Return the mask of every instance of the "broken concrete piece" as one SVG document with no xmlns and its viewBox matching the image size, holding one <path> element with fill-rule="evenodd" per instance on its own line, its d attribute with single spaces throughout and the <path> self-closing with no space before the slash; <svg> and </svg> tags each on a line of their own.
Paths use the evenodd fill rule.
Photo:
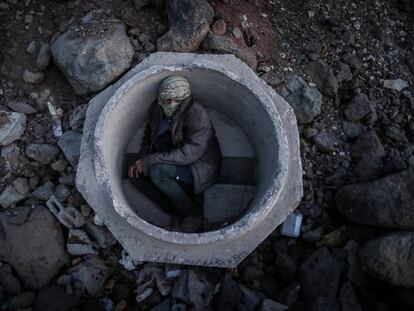
<svg viewBox="0 0 414 311">
<path fill-rule="evenodd" d="M 82 136 L 82 133 L 75 131 L 67 131 L 59 138 L 58 145 L 61 149 L 71 164 L 72 166 L 76 166 L 79 158 L 80 152 L 80 148 Z"/>
<path fill-rule="evenodd" d="M 79 228 L 85 224 L 85 219 L 77 209 L 73 207 L 69 206 L 65 206 L 58 201 L 56 197 L 53 194 L 46 203 L 46 204 L 49 209 L 58 220 L 66 227 L 70 229 L 76 227 L 74 228 Z"/>
<path fill-rule="evenodd" d="M 12 265 L 20 277 L 25 286 L 32 288 L 40 288 L 48 283 L 68 261 L 68 256 L 64 247 L 64 241 L 62 232 L 57 222 L 50 212 L 44 206 L 40 206 L 33 209 L 25 207 L 17 207 L 11 212 L 4 212 L 0 214 L 0 226 L 4 234 L 0 235 L 0 260 L 4 261 Z M 17 219 L 21 215 L 25 215 L 24 219 Z"/>
<path fill-rule="evenodd" d="M 302 171 L 299 152 L 299 138 L 295 115 L 292 108 L 246 65 L 232 55 L 221 55 L 170 53 L 153 53 L 139 64 L 116 83 L 93 99 L 89 105 L 85 122 L 80 158 L 77 171 L 76 185 L 88 203 L 104 220 L 108 228 L 134 260 L 223 267 L 235 267 L 295 209 L 302 195 Z M 129 142 L 146 120 L 151 102 L 156 98 L 158 85 L 162 79 L 176 72 L 190 80 L 192 91 L 204 100 L 202 104 L 225 115 L 239 124 L 252 143 L 259 162 L 257 187 L 251 205 L 240 219 L 218 230 L 198 233 L 173 232 L 154 225 L 142 218 L 131 208 L 124 189 L 120 162 Z M 142 104 L 136 105 L 136 96 L 139 96 Z M 114 132 L 118 143 L 114 149 Z M 250 137 L 249 133 L 254 133 L 255 138 Z"/>
<path fill-rule="evenodd" d="M 286 236 L 293 237 L 297 237 L 300 235 L 303 216 L 303 215 L 299 213 L 300 214 L 291 213 L 287 218 L 283 224 L 281 230 L 281 234 Z"/>
<path fill-rule="evenodd" d="M 10 185 L 6 187 L 6 189 L 1 193 L 0 198 L 0 205 L 5 208 L 7 208 L 19 202 L 24 199 L 27 195 L 22 194 L 17 191 L 13 185 Z"/>
<path fill-rule="evenodd" d="M 67 249 L 69 254 L 77 256 L 79 255 L 94 254 L 96 253 L 91 244 L 91 242 L 85 231 L 78 229 L 70 229 L 67 244 L 66 243 Z"/>
<path fill-rule="evenodd" d="M 102 226 L 98 226 L 92 223 L 86 223 L 83 227 L 83 228 L 87 233 L 88 235 L 99 248 L 105 248 L 113 246 L 116 242 L 115 238 L 113 236 L 106 227 Z"/>
<path fill-rule="evenodd" d="M 20 139 L 26 128 L 26 118 L 25 114 L 17 112 L 9 112 L 2 110 L 0 112 L 0 146 L 5 146 L 19 139 Z"/>
</svg>

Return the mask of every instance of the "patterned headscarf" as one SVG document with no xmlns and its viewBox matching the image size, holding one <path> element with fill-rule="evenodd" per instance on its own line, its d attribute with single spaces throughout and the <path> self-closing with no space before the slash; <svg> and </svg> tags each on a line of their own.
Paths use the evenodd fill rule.
<svg viewBox="0 0 414 311">
<path fill-rule="evenodd" d="M 160 103 L 164 102 L 163 101 L 171 99 L 182 100 L 190 96 L 191 94 L 190 84 L 189 84 L 188 80 L 183 77 L 174 75 L 167 78 L 162 81 L 159 88 L 158 101 Z"/>
</svg>

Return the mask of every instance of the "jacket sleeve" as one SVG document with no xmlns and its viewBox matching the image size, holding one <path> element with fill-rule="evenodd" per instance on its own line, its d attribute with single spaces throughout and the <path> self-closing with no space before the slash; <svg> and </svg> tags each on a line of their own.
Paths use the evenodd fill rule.
<svg viewBox="0 0 414 311">
<path fill-rule="evenodd" d="M 206 149 L 210 138 L 213 134 L 213 129 L 207 113 L 205 110 L 196 110 L 189 116 L 188 116 L 184 126 L 183 143 L 174 149 L 168 152 L 156 153 L 148 155 L 143 158 L 144 164 L 144 174 L 148 175 L 151 167 L 156 164 L 160 163 L 180 165 L 187 165 L 195 162 L 202 156 Z"/>
</svg>

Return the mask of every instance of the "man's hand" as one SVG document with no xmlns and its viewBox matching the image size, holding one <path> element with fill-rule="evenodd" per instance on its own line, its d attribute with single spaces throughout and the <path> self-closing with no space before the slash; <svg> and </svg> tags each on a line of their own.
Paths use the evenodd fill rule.
<svg viewBox="0 0 414 311">
<path fill-rule="evenodd" d="M 129 167 L 128 174 L 129 177 L 137 177 L 143 172 L 144 166 L 142 159 L 140 159 L 136 161 L 135 164 L 134 164 Z"/>
</svg>

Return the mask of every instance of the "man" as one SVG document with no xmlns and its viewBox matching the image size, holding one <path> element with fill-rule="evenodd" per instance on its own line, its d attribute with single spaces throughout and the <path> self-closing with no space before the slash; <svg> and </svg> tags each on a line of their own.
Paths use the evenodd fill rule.
<svg viewBox="0 0 414 311">
<path fill-rule="evenodd" d="M 162 81 L 159 88 L 158 101 L 152 104 L 149 121 L 142 141 L 141 152 L 144 156 L 135 162 L 129 169 L 128 173 L 129 177 L 137 177 L 142 173 L 150 178 L 154 185 L 166 195 L 179 215 L 183 218 L 196 214 L 194 203 L 183 188 L 191 187 L 196 195 L 201 193 L 217 180 L 221 157 L 220 151 L 215 132 L 206 110 L 199 104 L 193 101 L 189 83 L 184 77 L 173 75 Z"/>
</svg>

